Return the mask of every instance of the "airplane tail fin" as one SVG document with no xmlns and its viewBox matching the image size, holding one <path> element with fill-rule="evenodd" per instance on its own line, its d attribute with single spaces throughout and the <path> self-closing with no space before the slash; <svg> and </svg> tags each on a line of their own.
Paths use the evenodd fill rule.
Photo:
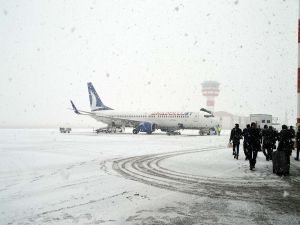
<svg viewBox="0 0 300 225">
<path fill-rule="evenodd" d="M 104 105 L 97 93 L 92 83 L 90 82 L 87 83 L 88 87 L 89 96 L 91 111 L 95 111 L 108 110 L 113 110 L 113 109 L 108 107 Z"/>
</svg>

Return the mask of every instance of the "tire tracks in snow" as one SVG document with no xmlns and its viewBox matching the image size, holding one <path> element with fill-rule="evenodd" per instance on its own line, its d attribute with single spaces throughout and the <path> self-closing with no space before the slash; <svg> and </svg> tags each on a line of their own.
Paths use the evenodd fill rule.
<svg viewBox="0 0 300 225">
<path fill-rule="evenodd" d="M 192 154 L 201 153 L 209 151 L 217 151 L 224 150 L 225 146 L 203 148 L 175 151 L 165 153 L 145 155 L 121 159 L 114 161 L 112 166 L 114 170 L 124 177 L 128 179 L 140 182 L 152 186 L 177 192 L 206 197 L 232 200 L 247 201 L 251 201 L 266 204 L 275 209 L 280 206 L 285 205 L 289 210 L 300 212 L 299 206 L 300 204 L 300 182 L 298 178 L 292 175 L 283 179 L 272 174 L 253 178 L 251 177 L 225 178 L 198 176 L 169 169 L 162 166 L 162 162 L 170 158 L 188 154 Z M 296 172 L 296 167 L 292 164 L 290 169 Z"/>
</svg>

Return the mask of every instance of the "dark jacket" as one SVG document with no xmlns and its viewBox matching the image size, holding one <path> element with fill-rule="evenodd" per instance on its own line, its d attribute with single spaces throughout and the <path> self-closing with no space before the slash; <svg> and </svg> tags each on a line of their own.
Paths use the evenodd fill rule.
<svg viewBox="0 0 300 225">
<path fill-rule="evenodd" d="M 278 148 L 279 151 L 289 151 L 291 150 L 291 146 L 292 140 L 293 135 L 290 130 L 284 129 L 282 130 L 281 130 L 278 136 L 279 143 Z"/>
<path fill-rule="evenodd" d="M 250 136 L 250 140 L 249 143 L 253 150 L 259 151 L 260 150 L 260 146 L 261 136 L 260 129 L 258 128 L 251 127 L 249 131 Z"/>
<path fill-rule="evenodd" d="M 231 131 L 230 137 L 230 141 L 233 141 L 234 145 L 236 143 L 240 143 L 240 139 L 242 139 L 242 130 L 239 128 L 233 128 Z"/>
<path fill-rule="evenodd" d="M 279 134 L 277 130 L 275 129 L 274 128 L 273 133 L 274 137 L 273 142 L 274 145 L 276 145 L 276 142 L 278 139 Z"/>
<path fill-rule="evenodd" d="M 251 128 L 244 128 L 243 131 L 244 142 L 247 142 L 248 143 L 250 139 L 250 131 L 249 133 L 250 129 Z"/>
<path fill-rule="evenodd" d="M 299 144 L 300 140 L 300 131 L 297 131 L 296 136 L 296 140 Z"/>
<path fill-rule="evenodd" d="M 291 133 L 291 138 L 295 138 L 296 134 L 295 130 L 290 128 L 289 130 Z"/>
<path fill-rule="evenodd" d="M 266 146 L 273 146 L 274 138 L 274 134 L 273 130 L 272 130 L 268 128 L 262 130 L 262 135 L 263 145 Z"/>
</svg>

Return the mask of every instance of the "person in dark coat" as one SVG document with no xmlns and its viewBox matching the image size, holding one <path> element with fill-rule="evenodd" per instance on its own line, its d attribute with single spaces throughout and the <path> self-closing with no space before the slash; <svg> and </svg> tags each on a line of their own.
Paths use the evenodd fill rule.
<svg viewBox="0 0 300 225">
<path fill-rule="evenodd" d="M 274 137 L 273 138 L 274 134 L 272 127 L 267 127 L 269 126 L 265 125 L 263 130 L 262 131 L 262 138 L 263 148 L 263 152 L 265 156 L 267 161 L 272 160 L 273 145 Z"/>
<path fill-rule="evenodd" d="M 295 139 L 296 133 L 294 129 L 293 126 L 290 126 L 290 129 L 289 129 L 291 133 L 293 139 L 294 137 Z"/>
<path fill-rule="evenodd" d="M 291 141 L 291 149 L 294 150 L 294 144 L 295 144 L 294 140 L 296 136 L 296 133 L 293 127 L 294 126 L 290 126 L 289 130 L 291 133 L 292 140 Z"/>
<path fill-rule="evenodd" d="M 287 157 L 288 164 L 290 164 L 290 157 L 292 149 L 291 146 L 292 139 L 293 135 L 286 125 L 282 125 L 282 130 L 280 131 L 278 141 L 279 139 L 278 150 L 279 151 L 284 151 Z"/>
<path fill-rule="evenodd" d="M 248 155 L 249 149 L 249 142 L 250 136 L 249 132 L 250 128 L 250 124 L 247 124 L 246 128 L 243 129 L 243 135 L 244 139 L 243 144 L 243 148 L 245 156 L 245 160 L 248 160 L 249 159 Z"/>
<path fill-rule="evenodd" d="M 260 129 L 259 130 L 256 126 L 256 123 L 252 122 L 254 123 L 251 123 L 251 127 L 249 131 L 250 137 L 250 142 L 249 140 L 250 145 L 249 150 L 249 155 L 248 153 L 249 158 L 250 170 L 253 170 L 255 167 L 257 155 L 257 152 L 261 149 L 260 140 L 261 140 Z"/>
<path fill-rule="evenodd" d="M 235 126 L 231 131 L 230 138 L 229 142 L 231 143 L 232 141 L 233 145 L 233 154 L 235 159 L 238 159 L 239 153 L 240 138 L 241 140 L 242 138 L 242 131 L 239 127 L 239 124 L 235 124 Z"/>
<path fill-rule="evenodd" d="M 297 151 L 295 160 L 299 161 L 299 157 L 300 145 L 300 126 L 298 126 L 298 129 L 296 135 L 296 141 Z"/>
</svg>

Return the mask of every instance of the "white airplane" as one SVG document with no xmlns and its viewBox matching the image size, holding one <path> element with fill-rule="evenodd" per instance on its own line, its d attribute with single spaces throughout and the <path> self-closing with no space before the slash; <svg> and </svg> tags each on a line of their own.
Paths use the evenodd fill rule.
<svg viewBox="0 0 300 225">
<path fill-rule="evenodd" d="M 121 131 L 125 131 L 125 127 L 133 127 L 133 134 L 137 134 L 140 132 L 146 132 L 148 135 L 158 129 L 169 134 L 181 134 L 177 130 L 186 129 L 198 129 L 200 135 L 215 133 L 216 135 L 216 127 L 219 126 L 218 121 L 210 111 L 202 109 L 198 112 L 123 112 L 115 110 L 104 105 L 97 93 L 92 83 L 88 82 L 88 88 L 91 111 L 90 112 L 86 111 L 78 110 L 71 99 L 72 108 L 76 114 L 84 115 L 88 115 L 97 120 L 106 124 L 109 130 L 115 132 L 118 127 Z"/>
</svg>

